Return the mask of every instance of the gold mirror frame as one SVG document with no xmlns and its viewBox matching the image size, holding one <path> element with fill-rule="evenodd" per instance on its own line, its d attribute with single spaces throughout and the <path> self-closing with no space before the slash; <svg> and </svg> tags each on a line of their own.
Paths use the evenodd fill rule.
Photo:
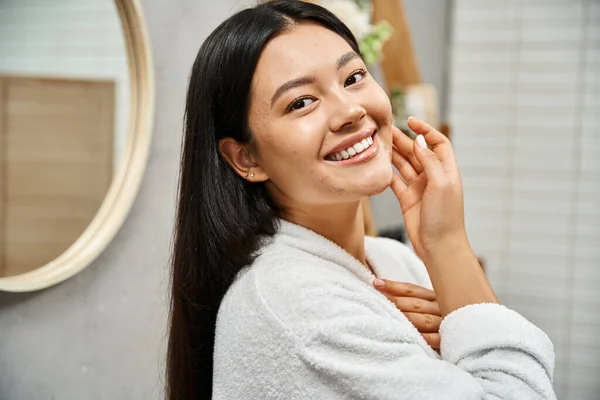
<svg viewBox="0 0 600 400">
<path fill-rule="evenodd" d="M 25 292 L 43 289 L 59 283 L 77 274 L 93 262 L 108 245 L 123 224 L 137 195 L 145 171 L 150 149 L 154 111 L 154 80 L 148 35 L 139 0 L 114 0 L 119 14 L 127 48 L 130 82 L 130 119 L 128 125 L 126 141 L 121 162 L 101 206 L 84 232 L 68 249 L 55 259 L 36 269 L 23 274 L 0 278 L 0 291 Z"/>
</svg>

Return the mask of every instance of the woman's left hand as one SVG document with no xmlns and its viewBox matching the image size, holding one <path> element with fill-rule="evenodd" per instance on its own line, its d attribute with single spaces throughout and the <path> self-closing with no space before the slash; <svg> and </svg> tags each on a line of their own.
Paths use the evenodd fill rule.
<svg viewBox="0 0 600 400">
<path fill-rule="evenodd" d="M 375 279 L 374 283 L 374 287 L 384 294 L 398 309 L 404 313 L 407 318 L 417 329 L 426 341 L 433 349 L 440 349 L 440 339 L 439 330 L 442 318 L 435 292 L 420 286 L 409 283 L 380 279 L 384 284 L 380 287 Z"/>
</svg>

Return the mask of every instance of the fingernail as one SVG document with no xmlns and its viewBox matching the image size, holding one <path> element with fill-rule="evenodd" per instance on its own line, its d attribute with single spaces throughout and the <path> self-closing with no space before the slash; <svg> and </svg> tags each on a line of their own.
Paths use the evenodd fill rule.
<svg viewBox="0 0 600 400">
<path fill-rule="evenodd" d="M 385 286 L 385 281 L 384 281 L 381 279 L 377 278 L 373 280 L 373 282 L 374 286 L 378 286 L 381 287 Z"/>
<path fill-rule="evenodd" d="M 416 118 L 412 116 L 409 116 L 407 119 L 407 121 L 410 121 L 411 119 L 416 120 Z"/>
<path fill-rule="evenodd" d="M 418 135 L 416 138 L 417 146 L 422 149 L 428 148 L 424 137 L 422 136 L 424 135 Z"/>
</svg>

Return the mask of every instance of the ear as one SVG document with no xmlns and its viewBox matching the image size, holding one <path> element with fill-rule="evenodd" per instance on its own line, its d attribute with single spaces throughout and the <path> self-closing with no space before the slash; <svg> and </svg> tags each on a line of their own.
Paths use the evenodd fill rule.
<svg viewBox="0 0 600 400">
<path fill-rule="evenodd" d="M 222 155 L 234 170 L 243 178 L 252 182 L 262 182 L 269 179 L 268 175 L 264 172 L 253 156 L 249 144 L 241 144 L 231 138 L 224 138 L 219 141 L 219 148 Z"/>
</svg>

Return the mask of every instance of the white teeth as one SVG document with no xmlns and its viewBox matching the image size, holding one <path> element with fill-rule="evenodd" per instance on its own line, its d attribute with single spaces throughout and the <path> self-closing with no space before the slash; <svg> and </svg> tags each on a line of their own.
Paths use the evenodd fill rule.
<svg viewBox="0 0 600 400">
<path fill-rule="evenodd" d="M 368 137 L 348 148 L 328 157 L 332 161 L 339 161 L 348 159 L 362 152 L 368 148 L 374 143 L 372 137 Z"/>
</svg>

